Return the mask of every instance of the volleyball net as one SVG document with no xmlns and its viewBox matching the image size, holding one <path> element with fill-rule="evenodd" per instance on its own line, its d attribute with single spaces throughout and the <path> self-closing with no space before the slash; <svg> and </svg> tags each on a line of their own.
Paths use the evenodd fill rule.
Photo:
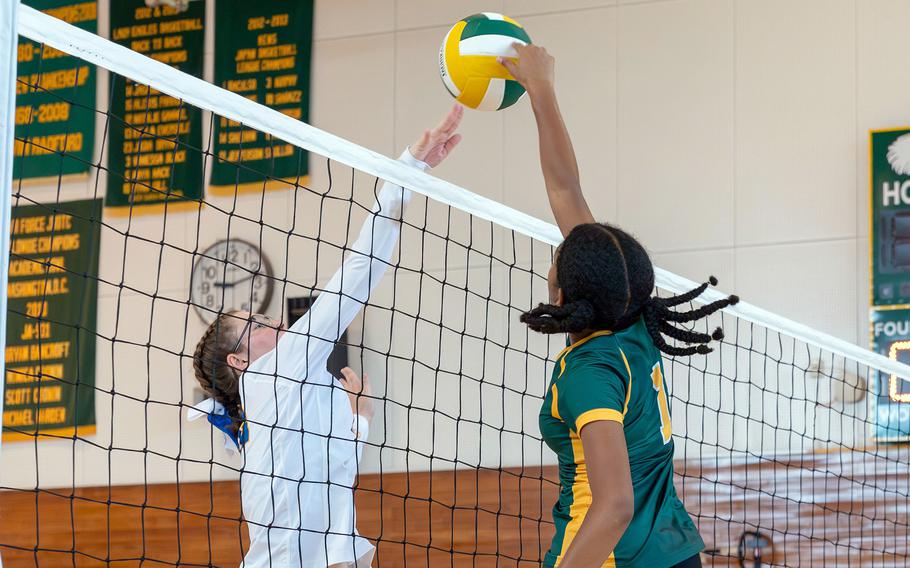
<svg viewBox="0 0 910 568">
<path fill-rule="evenodd" d="M 16 107 L 15 153 L 42 157 L 57 176 L 37 182 L 14 170 L 12 238 L 7 290 L 4 438 L 0 462 L 0 553 L 9 565 L 237 565 L 249 546 L 237 482 L 245 463 L 215 427 L 185 419 L 202 398 L 193 375 L 192 354 L 209 321 L 228 309 L 262 310 L 288 323 L 301 314 L 343 262 L 385 181 L 414 191 L 387 273 L 339 344 L 338 360 L 372 376 L 376 414 L 358 466 L 356 494 L 359 532 L 378 547 L 374 566 L 528 566 L 540 563 L 554 533 L 550 513 L 558 488 L 554 457 L 539 436 L 538 414 L 563 337 L 533 334 L 517 318 L 547 296 L 546 275 L 560 237 L 556 227 L 323 131 L 122 46 L 23 6 L 19 11 L 20 61 L 27 56 L 35 69 L 1 88 L 40 102 Z M 708 546 L 708 559 L 725 566 L 760 558 L 764 565 L 901 565 L 908 551 L 910 484 L 907 447 L 874 442 L 908 433 L 883 430 L 876 403 L 905 391 L 906 366 L 742 302 L 697 324 L 700 332 L 723 326 L 726 336 L 711 355 L 665 359 L 676 451 L 677 488 Z M 658 269 L 658 294 L 683 293 L 697 284 Z M 87 298 L 81 309 L 55 310 L 54 296 L 71 293 Z M 78 123 L 94 121 L 98 140 L 91 149 L 78 142 Z M 47 123 L 74 124 L 72 132 L 48 136 Z M 76 70 L 60 73 L 60 54 L 77 57 Z M 208 188 L 198 198 L 183 190 L 195 182 Z M 235 146 L 216 151 L 218 140 Z"/>
</svg>

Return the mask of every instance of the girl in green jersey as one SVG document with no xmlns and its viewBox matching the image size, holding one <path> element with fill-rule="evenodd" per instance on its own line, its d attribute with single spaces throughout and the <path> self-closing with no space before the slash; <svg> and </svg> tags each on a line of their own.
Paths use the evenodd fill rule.
<svg viewBox="0 0 910 568">
<path fill-rule="evenodd" d="M 710 335 L 676 327 L 673 322 L 695 321 L 738 301 L 735 295 L 688 312 L 671 309 L 696 298 L 708 287 L 708 282 L 686 294 L 669 298 L 652 297 L 655 273 L 647 252 L 631 235 L 611 225 L 596 222 L 583 196 L 573 147 L 558 107 L 554 86 L 554 60 L 542 47 L 516 45 L 518 60 L 500 60 L 528 92 L 538 126 L 541 164 L 551 208 L 564 238 L 548 275 L 549 302 L 524 313 L 521 320 L 537 332 L 569 334 L 568 346 L 559 354 L 540 415 L 541 436 L 559 457 L 560 496 L 553 510 L 556 533 L 544 561 L 545 567 L 584 568 L 603 566 L 659 568 L 700 566 L 699 552 L 705 547 L 673 486 L 673 439 L 661 352 L 677 357 L 710 352 L 709 342 L 723 338 L 719 327 Z M 668 344 L 663 335 L 676 339 L 679 345 Z"/>
</svg>

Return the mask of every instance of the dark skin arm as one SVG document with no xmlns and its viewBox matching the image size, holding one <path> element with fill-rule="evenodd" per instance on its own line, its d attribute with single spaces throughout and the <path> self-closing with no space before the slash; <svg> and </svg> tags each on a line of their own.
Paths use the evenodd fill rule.
<svg viewBox="0 0 910 568">
<path fill-rule="evenodd" d="M 634 497 L 623 425 L 619 422 L 602 420 L 590 423 L 582 428 L 580 435 L 585 455 L 592 498 L 592 503 L 578 532 L 560 564 L 560 568 L 584 568 L 602 565 L 609 557 L 632 518 L 634 509 Z"/>
<path fill-rule="evenodd" d="M 578 168 L 573 146 L 558 105 L 555 90 L 555 60 L 542 46 L 515 44 L 518 60 L 499 58 L 501 62 L 529 94 L 538 129 L 540 160 L 550 205 L 562 234 L 566 236 L 576 225 L 595 221 L 582 193 Z"/>
<path fill-rule="evenodd" d="M 560 568 L 585 568 L 602 565 L 610 555 L 630 522 L 634 511 L 634 497 L 623 424 L 613 421 L 596 421 L 583 427 L 580 433 L 586 461 L 592 501 L 583 523 L 560 563 Z M 551 208 L 562 235 L 566 237 L 576 225 L 595 221 L 582 193 L 579 172 L 573 146 L 558 105 L 555 90 L 555 59 L 540 46 L 515 44 L 518 60 L 500 59 L 502 63 L 529 94 L 538 129 L 541 166 Z"/>
</svg>

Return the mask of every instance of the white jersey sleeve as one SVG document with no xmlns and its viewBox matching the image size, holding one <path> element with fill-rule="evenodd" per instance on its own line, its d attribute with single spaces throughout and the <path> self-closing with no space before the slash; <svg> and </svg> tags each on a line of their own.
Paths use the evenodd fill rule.
<svg viewBox="0 0 910 568">
<path fill-rule="evenodd" d="M 412 192 L 389 182 L 385 182 L 371 211 L 341 268 L 333 275 L 308 312 L 302 317 L 284 334 L 276 349 L 278 357 L 277 366 L 278 375 L 284 377 L 300 377 L 305 370 L 315 371 L 324 366 L 336 342 L 366 302 L 386 271 L 398 239 L 404 207 L 410 199 Z M 413 157 L 406 149 L 398 160 L 423 170 L 430 166 Z M 307 375 L 307 382 L 318 381 L 327 375 L 311 371 Z"/>
</svg>

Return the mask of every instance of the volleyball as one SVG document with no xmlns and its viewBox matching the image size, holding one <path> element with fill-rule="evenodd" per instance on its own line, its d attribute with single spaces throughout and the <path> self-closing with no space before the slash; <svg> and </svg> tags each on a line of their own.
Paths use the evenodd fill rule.
<svg viewBox="0 0 910 568">
<path fill-rule="evenodd" d="M 522 26 L 513 19 L 498 13 L 485 12 L 466 17 L 454 25 L 445 36 L 439 51 L 439 65 L 441 77 L 448 91 L 463 105 L 476 110 L 500 110 L 511 106 L 524 95 L 525 90 L 511 75 L 504 66 L 497 62 L 497 57 L 517 57 L 513 43 L 528 44 L 532 41 Z"/>
</svg>

